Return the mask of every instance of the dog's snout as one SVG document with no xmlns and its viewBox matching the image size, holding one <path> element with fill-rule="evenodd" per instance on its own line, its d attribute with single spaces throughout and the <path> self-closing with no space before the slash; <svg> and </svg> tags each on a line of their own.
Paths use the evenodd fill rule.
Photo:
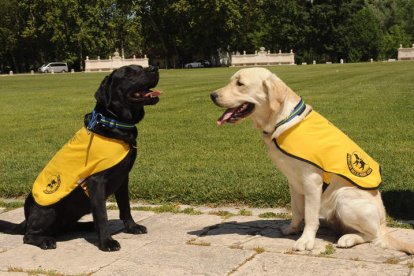
<svg viewBox="0 0 414 276">
<path fill-rule="evenodd" d="M 210 97 L 213 102 L 217 102 L 216 101 L 218 97 L 218 93 L 216 92 L 212 92 L 210 95 Z"/>
</svg>

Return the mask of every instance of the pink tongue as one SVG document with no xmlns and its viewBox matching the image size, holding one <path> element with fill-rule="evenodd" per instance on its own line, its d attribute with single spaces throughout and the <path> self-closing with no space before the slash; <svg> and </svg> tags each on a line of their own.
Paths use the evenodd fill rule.
<svg viewBox="0 0 414 276">
<path fill-rule="evenodd" d="M 228 120 L 229 120 L 234 112 L 235 112 L 236 108 L 230 108 L 226 110 L 223 114 L 217 121 L 217 125 L 221 126 L 222 125 Z"/>
<path fill-rule="evenodd" d="M 162 92 L 155 90 L 153 91 L 152 91 L 146 94 L 145 96 L 148 97 L 157 97 L 161 95 L 162 93 Z"/>
</svg>

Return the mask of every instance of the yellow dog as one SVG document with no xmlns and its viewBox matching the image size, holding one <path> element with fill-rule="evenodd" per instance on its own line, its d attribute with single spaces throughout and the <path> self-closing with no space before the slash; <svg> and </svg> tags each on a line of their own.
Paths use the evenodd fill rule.
<svg viewBox="0 0 414 276">
<path fill-rule="evenodd" d="M 247 68 L 239 71 L 233 75 L 228 85 L 211 93 L 211 98 L 216 105 L 227 109 L 217 122 L 220 125 L 227 123 L 236 123 L 249 116 L 252 118 L 255 127 L 261 131 L 271 159 L 278 168 L 288 179 L 291 197 L 292 215 L 291 223 L 280 230 L 284 235 L 301 232 L 304 219 L 303 233 L 294 246 L 294 250 L 311 250 L 314 246 L 315 236 L 319 226 L 319 216 L 325 218 L 327 222 L 345 232 L 338 241 L 338 247 L 351 247 L 358 244 L 373 241 L 384 247 L 392 248 L 414 254 L 414 246 L 395 239 L 390 236 L 386 226 L 385 212 L 380 193 L 377 188 L 381 184 L 380 166 L 350 139 L 309 106 L 281 80 L 267 69 L 261 68 Z M 323 182 L 330 183 L 323 193 Z"/>
</svg>

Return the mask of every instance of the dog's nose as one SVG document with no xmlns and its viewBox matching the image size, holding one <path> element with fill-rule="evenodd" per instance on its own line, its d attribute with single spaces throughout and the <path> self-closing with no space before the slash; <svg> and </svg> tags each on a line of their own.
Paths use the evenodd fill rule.
<svg viewBox="0 0 414 276">
<path fill-rule="evenodd" d="M 211 100 L 214 102 L 216 102 L 216 101 L 218 97 L 218 96 L 217 92 L 212 92 L 210 95 Z"/>
</svg>

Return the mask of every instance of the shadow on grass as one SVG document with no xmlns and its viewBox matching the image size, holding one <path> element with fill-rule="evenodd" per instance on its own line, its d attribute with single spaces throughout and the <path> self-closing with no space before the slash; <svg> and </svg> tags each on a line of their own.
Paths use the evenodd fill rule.
<svg viewBox="0 0 414 276">
<path fill-rule="evenodd" d="M 407 220 L 414 220 L 414 192 L 407 190 L 402 190 L 400 191 L 385 191 L 381 192 L 382 198 L 388 215 L 394 219 Z"/>
</svg>

